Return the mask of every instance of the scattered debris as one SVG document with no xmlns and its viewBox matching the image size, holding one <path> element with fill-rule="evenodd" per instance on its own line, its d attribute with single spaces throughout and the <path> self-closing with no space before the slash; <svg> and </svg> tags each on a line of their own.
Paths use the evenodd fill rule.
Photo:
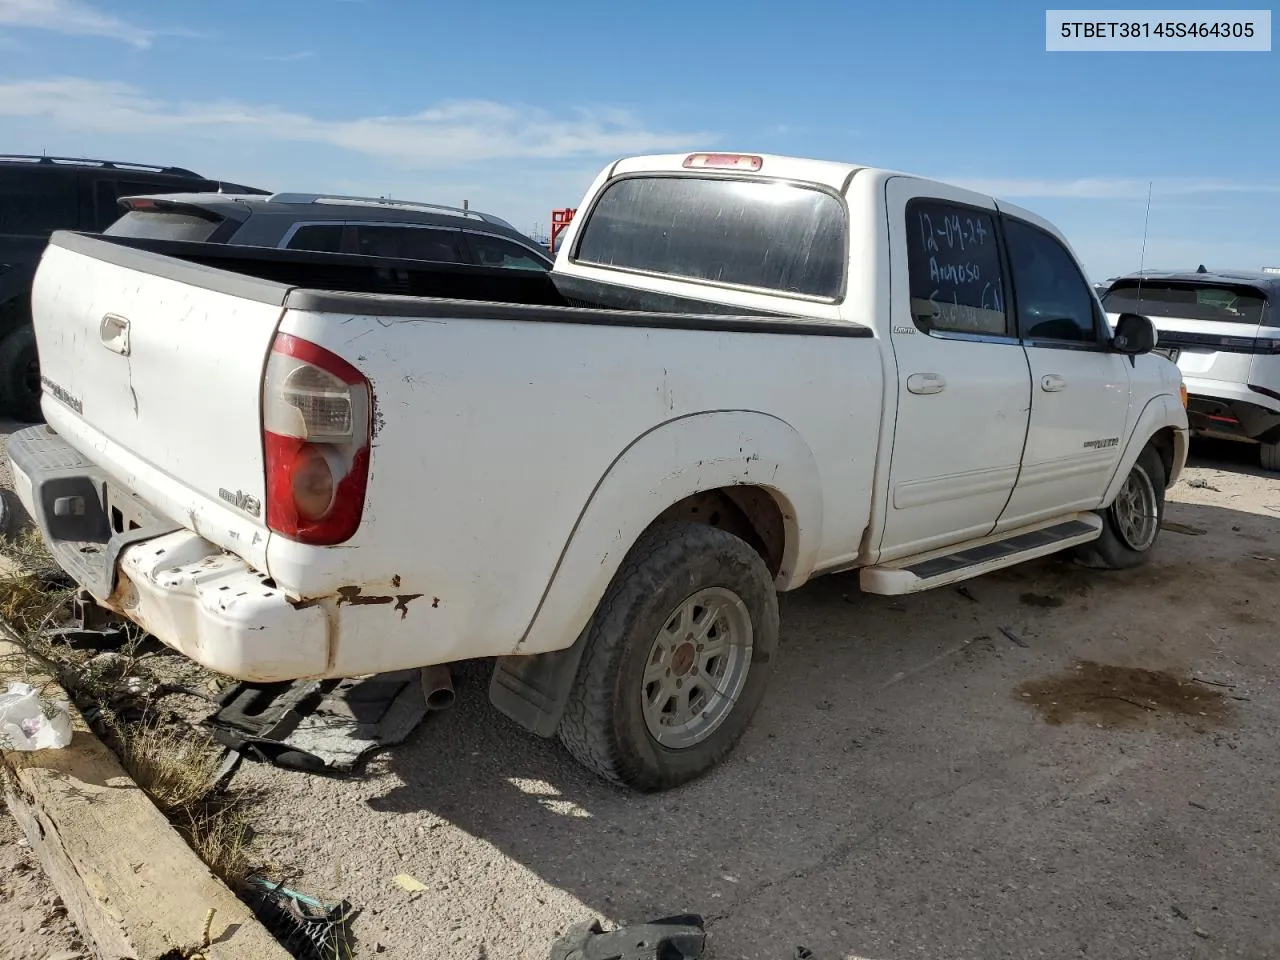
<svg viewBox="0 0 1280 960">
<path fill-rule="evenodd" d="M 251 891 L 249 902 L 256 916 L 280 941 L 289 952 L 300 960 L 347 960 L 355 955 L 349 925 L 357 912 L 346 899 L 336 904 L 328 904 L 260 877 L 250 879 Z"/>
<path fill-rule="evenodd" d="M 422 892 L 428 889 L 426 885 L 416 878 L 408 874 L 399 874 L 394 878 L 394 882 L 403 889 L 409 892 Z"/>
<path fill-rule="evenodd" d="M 1193 807 L 1207 812 L 1209 808 L 1205 805 L 1194 801 L 1188 801 L 1189 805 Z"/>
<path fill-rule="evenodd" d="M 407 670 L 358 679 L 265 684 L 238 683 L 227 688 L 218 699 L 221 708 L 206 721 L 217 741 L 233 751 L 285 768 L 314 772 L 347 774 L 371 751 L 403 742 L 433 706 L 443 709 L 452 703 L 453 693 L 447 674 L 430 667 L 425 670 Z"/>
<path fill-rule="evenodd" d="M 967 586 L 959 586 L 956 592 L 961 596 L 975 603 L 980 603 L 980 601 L 975 597 Z"/>
<path fill-rule="evenodd" d="M 0 695 L 0 749 L 27 752 L 45 749 L 58 749 L 66 747 L 73 737 L 68 704 L 43 697 L 34 687 L 26 683 L 15 681 L 9 684 L 8 692 Z"/>
<path fill-rule="evenodd" d="M 1189 920 L 1188 915 L 1181 910 L 1176 904 L 1171 905 L 1171 910 L 1175 916 L 1183 920 Z"/>
<path fill-rule="evenodd" d="M 1203 939 L 1211 939 L 1210 934 L 1202 929 L 1197 927 L 1193 930 L 1194 935 Z"/>
<path fill-rule="evenodd" d="M 1012 631 L 1004 627 L 998 627 L 999 631 L 1010 640 L 1018 646 L 1024 648 L 1029 648 L 1030 644 Z"/>
<path fill-rule="evenodd" d="M 1201 478 L 1194 478 L 1187 480 L 1187 485 L 1192 488 L 1206 490 L 1216 492 L 1221 492 L 1220 489 Z"/>
<path fill-rule="evenodd" d="M 1065 601 L 1059 597 L 1031 592 L 1027 592 L 1020 595 L 1019 599 L 1022 604 L 1043 608 L 1057 608 L 1064 605 Z"/>
<path fill-rule="evenodd" d="M 702 917 L 690 914 L 656 920 L 646 924 L 621 927 L 606 933 L 597 920 L 583 922 L 573 925 L 552 947 L 549 960 L 695 960 L 703 955 L 706 936 Z"/>
<path fill-rule="evenodd" d="M 1161 529 L 1168 532 L 1191 536 L 1201 536 L 1207 534 L 1206 530 L 1196 527 L 1172 521 L 1165 520 L 1161 525 Z"/>
<path fill-rule="evenodd" d="M 1258 555 L 1253 555 L 1253 559 L 1263 562 L 1273 562 L 1274 558 L 1266 556 Z"/>
</svg>

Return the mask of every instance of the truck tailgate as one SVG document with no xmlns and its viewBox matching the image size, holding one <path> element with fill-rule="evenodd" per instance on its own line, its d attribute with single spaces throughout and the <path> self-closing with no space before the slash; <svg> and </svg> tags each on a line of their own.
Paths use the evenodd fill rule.
<svg viewBox="0 0 1280 960">
<path fill-rule="evenodd" d="M 47 249 L 36 276 L 32 305 L 45 396 L 43 407 L 50 426 L 118 482 L 127 494 L 140 497 L 159 513 L 261 568 L 266 555 L 265 484 L 260 407 L 262 372 L 278 324 L 287 287 L 239 277 L 79 235 L 59 233 Z"/>
</svg>

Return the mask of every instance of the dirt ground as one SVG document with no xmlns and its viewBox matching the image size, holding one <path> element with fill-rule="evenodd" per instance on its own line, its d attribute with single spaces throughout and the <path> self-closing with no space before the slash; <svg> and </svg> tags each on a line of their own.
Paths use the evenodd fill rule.
<svg viewBox="0 0 1280 960">
<path fill-rule="evenodd" d="M 361 780 L 326 779 L 245 762 L 236 779 L 268 790 L 258 843 L 278 861 L 294 866 L 289 885 L 319 896 L 348 898 L 363 911 L 354 923 L 358 956 L 538 960 L 568 924 L 595 916 L 610 925 L 693 911 L 708 918 L 710 960 L 789 960 L 802 945 L 818 960 L 946 960 L 1049 957 L 1280 957 L 1280 741 L 1273 735 L 1280 717 L 1280 479 L 1259 471 L 1254 450 L 1198 445 L 1192 465 L 1170 495 L 1166 529 L 1149 567 L 1103 575 L 1054 558 L 913 598 L 861 596 L 855 575 L 828 576 L 782 599 L 782 656 L 764 705 L 737 751 L 714 774 L 676 792 L 645 797 L 612 789 L 580 769 L 555 744 L 527 736 L 488 707 L 486 667 L 470 664 L 456 673 L 457 706 L 428 720 L 407 743 L 375 759 Z M 426 889 L 402 890 L 397 875 L 415 877 Z"/>
<path fill-rule="evenodd" d="M 28 847 L 16 823 L 0 804 L 0 960 L 79 960 L 87 955 L 82 949 L 78 934 L 56 894 Z"/>
</svg>

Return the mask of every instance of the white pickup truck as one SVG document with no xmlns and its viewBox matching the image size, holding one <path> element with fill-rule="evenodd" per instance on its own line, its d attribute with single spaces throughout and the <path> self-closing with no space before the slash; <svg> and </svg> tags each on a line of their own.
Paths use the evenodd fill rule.
<svg viewBox="0 0 1280 960">
<path fill-rule="evenodd" d="M 1064 238 L 1033 213 L 940 182 L 853 165 L 758 155 L 699 154 L 632 158 L 609 165 L 590 188 L 550 274 L 158 240 L 55 234 L 33 286 L 47 424 L 15 434 L 8 445 L 18 492 L 62 566 L 98 601 L 214 671 L 253 681 L 352 676 L 478 658 L 497 657 L 490 699 L 529 731 L 559 738 L 590 769 L 637 790 L 665 789 L 704 773 L 730 751 L 761 701 L 779 643 L 777 595 L 821 574 L 858 568 L 865 592 L 909 594 L 1073 547 L 1088 565 L 1121 569 L 1145 560 L 1160 530 L 1165 491 L 1185 465 L 1188 421 L 1178 368 L 1154 354 L 1154 327 L 1141 315 L 1120 316 L 1114 333 Z"/>
</svg>

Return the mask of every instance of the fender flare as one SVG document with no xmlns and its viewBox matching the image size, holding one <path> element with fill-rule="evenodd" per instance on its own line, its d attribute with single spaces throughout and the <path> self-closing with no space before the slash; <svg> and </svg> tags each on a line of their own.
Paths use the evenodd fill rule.
<svg viewBox="0 0 1280 960">
<path fill-rule="evenodd" d="M 749 410 L 727 410 L 692 414 L 665 422 L 638 437 L 618 456 L 598 482 L 570 534 L 540 602 L 513 653 L 527 656 L 568 648 L 585 628 L 622 561 L 639 536 L 664 510 L 692 494 L 727 486 L 756 485 L 769 491 L 783 512 L 786 544 L 777 583 L 782 590 L 806 577 L 814 565 L 822 528 L 822 489 L 816 460 L 808 445 L 791 425 L 771 415 Z"/>
<path fill-rule="evenodd" d="M 1156 433 L 1167 428 L 1174 428 L 1175 444 L 1172 472 L 1166 481 L 1169 487 L 1176 482 L 1186 458 L 1188 443 L 1188 425 L 1186 411 L 1179 399 L 1167 394 L 1161 394 L 1152 398 L 1143 409 L 1130 435 L 1124 452 L 1117 463 L 1117 467 L 1100 503 L 1100 509 L 1109 506 L 1115 499 L 1138 458 Z"/>
</svg>

